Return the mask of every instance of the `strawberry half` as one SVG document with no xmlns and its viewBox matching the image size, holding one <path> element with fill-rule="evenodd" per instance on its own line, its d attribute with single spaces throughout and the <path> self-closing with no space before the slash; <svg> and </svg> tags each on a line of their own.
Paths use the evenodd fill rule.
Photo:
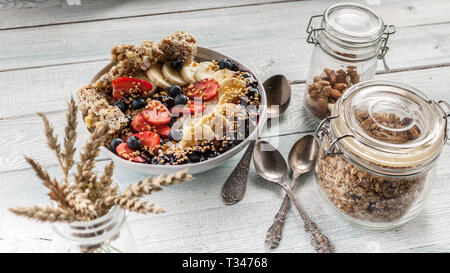
<svg viewBox="0 0 450 273">
<path fill-rule="evenodd" d="M 171 131 L 171 128 L 167 125 L 158 125 L 160 126 L 156 126 L 156 130 L 158 135 L 163 138 L 167 139 Z"/>
<path fill-rule="evenodd" d="M 195 114 L 197 112 L 202 112 L 206 107 L 207 106 L 203 103 L 197 102 L 198 101 L 193 101 L 191 100 L 187 105 L 191 113 L 191 114 Z"/>
<path fill-rule="evenodd" d="M 141 147 L 148 148 L 152 148 L 156 149 L 157 145 L 161 144 L 160 143 L 160 136 L 156 133 L 152 131 L 144 131 L 146 132 L 142 132 L 136 133 L 130 136 L 135 136 L 139 139 L 141 143 Z M 129 136 L 123 140 L 126 143 L 128 137 L 131 137 Z"/>
<path fill-rule="evenodd" d="M 148 124 L 157 126 L 158 125 L 162 125 L 167 124 L 170 122 L 171 118 L 171 114 L 165 105 L 164 105 L 159 101 L 155 100 L 151 100 L 147 105 L 146 108 L 143 112 L 142 114 L 144 118 L 144 119 Z"/>
<path fill-rule="evenodd" d="M 140 113 L 134 117 L 131 123 L 131 128 L 136 132 L 142 132 L 152 130 L 153 128 L 151 125 L 147 124 L 142 114 Z"/>
<path fill-rule="evenodd" d="M 130 161 L 142 163 L 146 162 L 146 160 L 142 157 L 136 153 L 137 151 L 132 149 L 124 142 L 120 144 L 119 144 L 116 149 L 116 153 L 121 157 L 125 159 Z"/>
<path fill-rule="evenodd" d="M 187 105 L 183 105 L 179 104 L 172 107 L 170 111 L 172 116 L 175 117 L 181 117 L 185 114 L 190 114 L 191 111 Z"/>
<path fill-rule="evenodd" d="M 185 89 L 185 93 L 188 97 L 192 99 L 198 97 L 199 97 L 204 101 L 208 101 L 216 97 L 218 94 L 219 83 L 216 80 L 212 79 L 204 79 L 200 81 L 193 84 L 188 85 Z"/>
<path fill-rule="evenodd" d="M 152 84 L 148 82 L 136 78 L 126 77 L 121 77 L 116 79 L 112 81 L 113 89 L 113 99 L 118 100 L 126 95 L 130 93 L 138 93 L 142 96 L 143 96 L 149 93 L 153 88 Z"/>
</svg>

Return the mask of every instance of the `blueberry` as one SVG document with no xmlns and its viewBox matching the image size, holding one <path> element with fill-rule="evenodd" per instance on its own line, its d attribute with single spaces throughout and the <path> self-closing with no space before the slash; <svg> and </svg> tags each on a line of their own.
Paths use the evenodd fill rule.
<svg viewBox="0 0 450 273">
<path fill-rule="evenodd" d="M 159 96 L 159 100 L 168 108 L 170 109 L 171 107 L 175 105 L 175 102 L 173 98 L 168 96 Z"/>
<path fill-rule="evenodd" d="M 228 59 L 222 59 L 218 61 L 219 67 L 221 69 L 231 69 L 229 70 L 233 69 L 233 63 Z"/>
<path fill-rule="evenodd" d="M 147 105 L 146 100 L 145 100 L 142 98 L 137 98 L 139 99 L 134 99 L 131 104 L 131 108 L 137 110 L 135 109 L 139 109 L 145 107 Z"/>
<path fill-rule="evenodd" d="M 182 89 L 181 87 L 177 85 L 173 85 L 169 90 L 169 95 L 173 98 L 177 97 L 176 96 L 181 94 L 182 93 Z"/>
<path fill-rule="evenodd" d="M 175 141 L 177 142 L 181 140 L 182 138 L 182 131 L 178 129 L 173 129 L 169 134 L 168 139 L 169 137 L 169 140 Z"/>
<path fill-rule="evenodd" d="M 172 69 L 176 70 L 177 71 L 181 70 L 181 69 L 183 66 L 183 61 L 181 59 L 177 58 L 175 60 L 171 61 L 171 65 Z"/>
<path fill-rule="evenodd" d="M 124 116 L 127 118 L 128 122 L 128 126 L 130 126 L 132 121 L 132 117 L 129 115 Z"/>
<path fill-rule="evenodd" d="M 112 152 L 116 153 L 116 149 L 119 144 L 123 143 L 123 140 L 119 138 L 117 138 L 113 139 L 110 143 L 110 147 L 111 151 L 114 151 Z"/>
<path fill-rule="evenodd" d="M 257 93 L 259 93 L 258 89 L 253 87 L 250 87 L 247 93 L 248 98 L 249 97 L 253 97 L 254 98 Z"/>
<path fill-rule="evenodd" d="M 190 162 L 195 162 L 193 163 L 198 162 L 200 161 L 200 156 L 195 153 L 193 153 L 189 155 L 188 156 L 189 160 L 190 158 Z"/>
<path fill-rule="evenodd" d="M 188 100 L 188 99 L 185 95 L 181 94 L 175 97 L 174 102 L 175 105 L 179 105 L 179 104 L 183 105 L 187 104 Z"/>
<path fill-rule="evenodd" d="M 127 110 L 127 106 L 124 102 L 120 102 L 118 101 L 114 103 L 114 106 L 116 106 L 123 112 L 125 112 Z"/>
<path fill-rule="evenodd" d="M 127 145 L 132 149 L 137 150 L 140 148 L 141 144 L 139 138 L 135 136 L 132 136 L 128 137 L 127 141 Z"/>
</svg>

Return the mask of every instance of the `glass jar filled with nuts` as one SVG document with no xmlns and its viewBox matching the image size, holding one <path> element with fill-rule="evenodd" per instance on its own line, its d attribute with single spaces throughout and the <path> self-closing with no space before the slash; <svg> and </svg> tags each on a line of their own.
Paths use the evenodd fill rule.
<svg viewBox="0 0 450 273">
<path fill-rule="evenodd" d="M 335 103 L 349 87 L 360 82 L 373 79 L 376 71 L 378 59 L 383 59 L 388 49 L 386 45 L 390 34 L 395 33 L 394 26 L 385 25 L 381 17 L 371 9 L 362 5 L 351 3 L 340 3 L 331 6 L 325 10 L 324 14 L 311 17 L 307 30 L 308 35 L 307 42 L 315 45 L 307 77 L 304 102 L 307 110 L 317 118 L 321 120 L 329 116 Z M 316 19 L 321 19 L 320 26 L 313 26 Z M 388 69 L 385 62 L 385 69 Z"/>
<path fill-rule="evenodd" d="M 317 129 L 316 134 L 322 144 L 316 165 L 316 177 L 320 191 L 327 201 L 338 214 L 350 221 L 367 227 L 378 228 L 392 228 L 407 222 L 418 214 L 422 208 L 435 178 L 436 164 L 447 139 L 447 119 L 450 115 L 445 110 L 450 111 L 450 105 L 444 101 L 437 102 L 429 99 L 418 90 L 410 86 L 393 82 L 371 80 L 354 85 L 347 90 L 336 103 L 329 117 L 325 118 Z"/>
</svg>

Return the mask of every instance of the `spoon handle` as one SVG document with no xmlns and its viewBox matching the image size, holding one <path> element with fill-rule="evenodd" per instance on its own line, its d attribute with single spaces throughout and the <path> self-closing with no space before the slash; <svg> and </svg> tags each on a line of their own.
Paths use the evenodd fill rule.
<svg viewBox="0 0 450 273">
<path fill-rule="evenodd" d="M 243 156 L 226 181 L 223 186 L 221 192 L 223 202 L 227 205 L 232 205 L 238 202 L 243 199 L 246 189 L 249 167 L 251 160 L 256 140 L 251 140 L 248 147 Z"/>
<path fill-rule="evenodd" d="M 282 236 L 282 231 L 285 221 L 287 212 L 290 206 L 290 197 L 286 194 L 281 206 L 275 217 L 274 222 L 268 230 L 266 234 L 265 245 L 272 249 L 277 248 L 281 240 Z M 297 182 L 299 176 L 294 174 L 293 176 L 292 189 L 293 190 L 295 189 Z"/>
<path fill-rule="evenodd" d="M 317 251 L 321 253 L 331 253 L 331 243 L 329 239 L 324 235 L 320 231 L 315 223 L 311 220 L 298 201 L 295 196 L 291 189 L 287 183 L 283 181 L 281 185 L 285 190 L 290 199 L 292 200 L 300 215 L 304 222 L 304 229 L 308 234 L 310 238 L 311 244 L 315 249 Z"/>
</svg>

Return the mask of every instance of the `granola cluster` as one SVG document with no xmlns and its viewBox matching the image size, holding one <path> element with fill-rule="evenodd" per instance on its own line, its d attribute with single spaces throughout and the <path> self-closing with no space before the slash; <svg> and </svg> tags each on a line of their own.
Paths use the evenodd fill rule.
<svg viewBox="0 0 450 273">
<path fill-rule="evenodd" d="M 424 190 L 424 185 L 428 174 L 421 174 L 411 177 L 394 178 L 379 175 L 363 170 L 345 159 L 342 155 L 325 155 L 326 150 L 330 144 L 330 139 L 326 135 L 323 141 L 323 145 L 316 169 L 320 186 L 327 197 L 335 207 L 345 214 L 357 219 L 367 221 L 378 223 L 383 223 L 398 220 L 404 216 Z M 358 121 L 363 129 L 389 143 L 404 143 L 416 137 L 420 134 L 420 129 L 416 127 L 401 134 L 397 134 L 397 132 L 378 129 L 375 128 L 373 123 L 368 121 L 367 116 L 367 112 L 358 112 L 356 115 Z M 391 128 L 402 128 L 406 121 L 391 113 L 376 113 L 377 119 L 385 125 Z"/>
<path fill-rule="evenodd" d="M 328 68 L 325 68 L 321 74 L 314 77 L 313 79 L 313 83 L 309 84 L 307 89 L 308 93 L 306 104 L 310 111 L 318 118 L 323 119 L 330 115 L 329 104 L 334 104 L 342 95 L 346 90 L 350 86 L 360 82 L 360 77 L 358 74 L 355 66 L 347 66 L 346 71 L 340 69 L 336 71 Z"/>
<path fill-rule="evenodd" d="M 118 45 L 113 48 L 111 62 L 118 62 L 110 70 L 99 78 L 94 84 L 90 84 L 80 89 L 77 93 L 81 112 L 85 118 L 86 125 L 90 129 L 106 124 L 110 128 L 108 134 L 115 135 L 127 126 L 128 121 L 124 114 L 116 107 L 112 106 L 112 98 L 108 96 L 112 89 L 112 81 L 119 77 L 131 76 L 136 73 L 145 71 L 153 64 L 163 59 L 180 57 L 184 60 L 192 60 L 196 51 L 196 40 L 193 36 L 182 31 L 179 31 L 166 37 L 159 43 L 154 43 L 150 41 L 143 42 L 141 46 L 133 45 Z M 165 53 L 170 53 L 170 55 L 165 55 Z"/>
</svg>

